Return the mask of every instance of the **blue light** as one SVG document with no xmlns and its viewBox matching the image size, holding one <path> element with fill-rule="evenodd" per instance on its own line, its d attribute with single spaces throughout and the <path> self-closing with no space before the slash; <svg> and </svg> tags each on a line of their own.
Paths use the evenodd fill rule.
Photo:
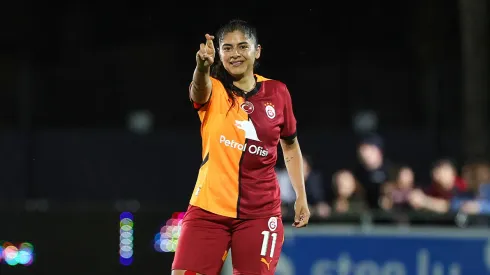
<svg viewBox="0 0 490 275">
<path fill-rule="evenodd" d="M 120 220 L 127 219 L 133 220 L 134 218 L 133 219 L 133 214 L 129 212 L 122 212 L 120 215 Z"/>
<path fill-rule="evenodd" d="M 133 248 L 134 230 L 134 224 L 133 217 L 132 213 L 128 212 L 124 212 L 120 214 L 120 231 L 119 229 L 120 235 L 120 242 L 119 246 L 120 264 L 127 266 L 132 265 L 134 252 Z"/>
<path fill-rule="evenodd" d="M 132 264 L 133 260 L 132 256 L 131 258 L 126 258 L 120 257 L 120 263 L 123 265 L 128 266 Z"/>
</svg>

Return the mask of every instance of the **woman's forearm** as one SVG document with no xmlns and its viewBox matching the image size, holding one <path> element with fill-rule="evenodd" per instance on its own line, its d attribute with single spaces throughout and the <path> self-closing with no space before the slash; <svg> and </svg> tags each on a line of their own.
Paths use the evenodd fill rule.
<svg viewBox="0 0 490 275">
<path fill-rule="evenodd" d="M 296 194 L 296 199 L 301 197 L 306 199 L 306 195 L 304 177 L 303 164 L 303 160 L 301 150 L 296 137 L 292 141 L 281 140 L 281 145 L 283 152 L 286 169 L 287 169 L 291 182 Z"/>
</svg>

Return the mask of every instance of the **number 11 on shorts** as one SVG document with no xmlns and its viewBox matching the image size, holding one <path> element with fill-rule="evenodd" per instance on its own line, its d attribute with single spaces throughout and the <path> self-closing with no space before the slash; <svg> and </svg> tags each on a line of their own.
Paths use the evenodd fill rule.
<svg viewBox="0 0 490 275">
<path fill-rule="evenodd" d="M 270 248 L 270 253 L 269 255 L 271 259 L 273 257 L 276 244 L 277 240 L 277 233 L 272 233 L 269 231 L 262 231 L 263 239 L 261 250 L 261 256 L 265 256 L 264 257 L 267 255 L 267 251 L 269 247 L 269 240 L 271 236 L 272 238 L 272 240 Z"/>
</svg>

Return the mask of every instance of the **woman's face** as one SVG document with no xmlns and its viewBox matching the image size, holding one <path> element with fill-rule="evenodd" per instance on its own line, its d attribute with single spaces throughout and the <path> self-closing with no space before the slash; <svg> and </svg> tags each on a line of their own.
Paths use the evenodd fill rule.
<svg viewBox="0 0 490 275">
<path fill-rule="evenodd" d="M 364 144 L 359 147 L 358 152 L 359 156 L 361 160 L 366 166 L 370 167 L 374 167 L 382 163 L 382 155 L 379 148 L 373 145 L 369 144 Z"/>
<path fill-rule="evenodd" d="M 414 179 L 414 175 L 412 170 L 409 168 L 405 167 L 400 170 L 398 178 L 398 183 L 400 187 L 405 188 L 409 188 L 413 186 Z"/>
<path fill-rule="evenodd" d="M 343 172 L 338 175 L 336 180 L 337 184 L 337 191 L 339 196 L 342 197 L 347 198 L 351 196 L 354 193 L 355 189 L 355 180 L 354 176 L 350 173 L 346 172 Z"/>
<path fill-rule="evenodd" d="M 240 78 L 249 72 L 253 73 L 254 61 L 260 57 L 261 47 L 257 45 L 255 40 L 248 37 L 242 32 L 238 30 L 224 34 L 222 41 L 220 41 L 219 50 L 221 62 L 230 75 L 236 78 Z"/>
<path fill-rule="evenodd" d="M 447 190 L 449 190 L 453 188 L 456 176 L 456 172 L 455 172 L 454 168 L 449 165 L 442 165 L 434 169 L 433 174 L 433 179 L 442 187 Z"/>
</svg>

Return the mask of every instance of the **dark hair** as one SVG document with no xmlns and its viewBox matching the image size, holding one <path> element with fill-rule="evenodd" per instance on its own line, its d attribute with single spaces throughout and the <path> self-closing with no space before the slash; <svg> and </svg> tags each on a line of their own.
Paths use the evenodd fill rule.
<svg viewBox="0 0 490 275">
<path fill-rule="evenodd" d="M 361 137 L 360 144 L 358 145 L 362 145 L 366 144 L 375 146 L 379 149 L 382 150 L 384 149 L 384 145 L 383 138 L 379 135 L 375 133 L 369 133 Z"/>
<path fill-rule="evenodd" d="M 457 172 L 457 170 L 456 166 L 455 161 L 449 158 L 443 158 L 441 159 L 440 159 L 435 162 L 434 163 L 432 167 L 433 170 L 446 166 L 450 167 L 450 168 L 456 172 Z"/>
<path fill-rule="evenodd" d="M 223 40 L 225 35 L 228 33 L 236 31 L 241 31 L 246 37 L 255 41 L 255 45 L 258 45 L 258 39 L 257 32 L 255 28 L 245 21 L 241 20 L 232 20 L 226 24 L 221 27 L 216 34 L 217 41 L 219 46 Z M 228 111 L 232 109 L 236 103 L 236 100 L 234 92 L 235 88 L 233 84 L 233 78 L 226 70 L 218 56 L 211 68 L 211 76 L 221 81 L 232 103 Z M 254 68 L 258 65 L 258 61 L 254 63 Z"/>
</svg>

